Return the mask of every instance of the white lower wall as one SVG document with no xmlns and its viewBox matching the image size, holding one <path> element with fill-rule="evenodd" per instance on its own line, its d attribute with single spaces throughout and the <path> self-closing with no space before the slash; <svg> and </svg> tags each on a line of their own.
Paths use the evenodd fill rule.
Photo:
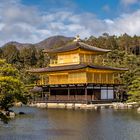
<svg viewBox="0 0 140 140">
<path fill-rule="evenodd" d="M 101 89 L 101 99 L 107 99 L 107 90 L 103 89 Z"/>
<path fill-rule="evenodd" d="M 114 95 L 113 90 L 108 90 L 108 99 L 114 99 Z"/>
<path fill-rule="evenodd" d="M 113 89 L 101 89 L 101 99 L 114 99 L 114 94 Z"/>
</svg>

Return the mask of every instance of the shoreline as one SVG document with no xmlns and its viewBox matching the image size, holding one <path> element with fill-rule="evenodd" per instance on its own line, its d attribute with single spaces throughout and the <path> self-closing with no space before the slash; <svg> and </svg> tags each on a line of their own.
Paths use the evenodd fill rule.
<svg viewBox="0 0 140 140">
<path fill-rule="evenodd" d="M 140 104 L 136 102 L 127 103 L 123 103 L 116 102 L 112 103 L 96 104 L 88 104 L 72 103 L 33 103 L 25 105 L 25 106 L 34 107 L 45 109 L 65 109 L 82 110 L 95 110 L 106 109 L 123 110 L 127 110 L 136 109 L 138 114 L 140 114 Z M 7 124 L 7 120 L 10 119 L 15 118 L 15 116 L 19 114 L 20 115 L 26 114 L 24 112 L 20 112 L 17 114 L 13 111 L 9 110 L 11 111 L 4 111 L 2 110 L 0 111 L 2 116 L 1 119 L 2 121 L 2 119 L 6 119 L 5 123 L 6 122 Z M 22 107 L 22 103 L 20 102 L 13 105 L 16 107 Z M 7 118 L 4 118 L 5 117 Z"/>
<path fill-rule="evenodd" d="M 112 103 L 98 104 L 88 104 L 72 103 L 32 103 L 27 105 L 31 107 L 46 108 L 53 108 L 58 109 L 56 108 L 60 109 L 58 108 L 67 109 L 89 109 L 93 110 L 91 109 L 95 110 L 107 108 L 120 109 L 136 109 L 140 107 L 140 104 L 136 103 L 137 102 L 127 103 L 118 103 L 114 102 L 116 103 Z"/>
</svg>

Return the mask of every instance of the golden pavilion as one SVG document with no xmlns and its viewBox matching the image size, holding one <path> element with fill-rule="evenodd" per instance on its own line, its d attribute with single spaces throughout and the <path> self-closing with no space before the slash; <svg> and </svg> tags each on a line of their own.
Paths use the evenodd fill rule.
<svg viewBox="0 0 140 140">
<path fill-rule="evenodd" d="M 94 63 L 97 56 L 100 55 L 110 52 L 110 50 L 95 47 L 84 43 L 78 38 L 76 38 L 73 42 L 69 43 L 63 47 L 58 48 L 49 50 L 44 50 L 44 53 L 46 53 L 50 56 L 53 56 L 48 67 L 29 70 L 29 72 L 34 73 L 39 75 L 40 79 L 36 82 L 36 86 L 41 87 L 43 87 L 42 88 L 44 92 L 48 92 L 48 95 L 47 102 L 64 102 L 87 103 L 97 101 L 114 101 L 116 97 L 115 96 L 114 91 L 115 87 L 122 83 L 118 80 L 121 73 L 125 71 L 127 69 L 121 68 L 116 68 L 107 66 L 103 66 L 95 65 Z"/>
</svg>

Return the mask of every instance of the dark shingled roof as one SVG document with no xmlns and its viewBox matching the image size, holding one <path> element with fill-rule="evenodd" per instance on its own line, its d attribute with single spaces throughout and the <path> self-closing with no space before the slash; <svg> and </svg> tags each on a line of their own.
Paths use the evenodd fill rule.
<svg viewBox="0 0 140 140">
<path fill-rule="evenodd" d="M 95 47 L 84 43 L 82 42 L 72 42 L 70 43 L 69 43 L 66 45 L 62 47 L 54 49 L 46 50 L 44 50 L 44 52 L 49 53 L 58 53 L 71 51 L 76 50 L 80 48 L 88 51 L 98 52 L 99 53 L 104 53 L 112 51 L 110 50 L 104 49 Z"/>
<path fill-rule="evenodd" d="M 80 64 L 76 64 L 74 65 L 69 65 L 61 66 L 57 66 L 42 68 L 36 69 L 28 70 L 28 72 L 35 73 L 51 72 L 61 71 L 70 70 L 74 70 L 81 69 L 89 67 L 90 68 L 103 70 L 107 70 L 120 71 L 125 71 L 129 69 L 123 68 L 117 68 L 106 66 L 100 66 L 92 65 Z"/>
</svg>

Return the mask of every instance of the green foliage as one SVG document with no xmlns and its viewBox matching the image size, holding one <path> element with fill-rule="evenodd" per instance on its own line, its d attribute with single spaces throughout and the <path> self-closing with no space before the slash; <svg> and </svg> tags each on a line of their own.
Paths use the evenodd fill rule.
<svg viewBox="0 0 140 140">
<path fill-rule="evenodd" d="M 32 47 L 22 49 L 20 54 L 20 58 L 21 62 L 25 65 L 24 66 L 28 65 L 29 66 L 33 66 L 37 64 L 37 51 L 35 47 L 34 46 L 30 46 Z"/>
<path fill-rule="evenodd" d="M 132 83 L 129 87 L 129 92 L 127 92 L 131 95 L 130 96 L 128 101 L 131 101 L 140 102 L 140 77 L 136 77 L 132 82 Z"/>
<path fill-rule="evenodd" d="M 8 110 L 9 108 L 13 106 L 14 102 L 20 101 L 24 103 L 28 102 L 27 101 L 25 94 L 26 93 L 24 85 L 21 80 L 20 77 L 19 71 L 15 68 L 10 65 L 12 64 L 8 64 L 4 61 L 6 60 L 0 60 L 0 108 L 4 110 Z"/>
<path fill-rule="evenodd" d="M 43 52 L 43 50 L 39 50 L 38 53 L 38 57 L 37 66 L 40 67 L 45 67 L 45 56 Z M 47 59 L 47 58 L 46 57 L 46 59 Z M 47 65 L 47 64 L 46 63 L 46 65 Z"/>
<path fill-rule="evenodd" d="M 7 60 L 7 62 L 12 64 L 16 63 L 21 59 L 19 57 L 20 53 L 18 49 L 17 50 L 16 46 L 12 45 L 9 45 L 4 48 L 2 50 L 1 58 L 3 58 Z"/>
</svg>

